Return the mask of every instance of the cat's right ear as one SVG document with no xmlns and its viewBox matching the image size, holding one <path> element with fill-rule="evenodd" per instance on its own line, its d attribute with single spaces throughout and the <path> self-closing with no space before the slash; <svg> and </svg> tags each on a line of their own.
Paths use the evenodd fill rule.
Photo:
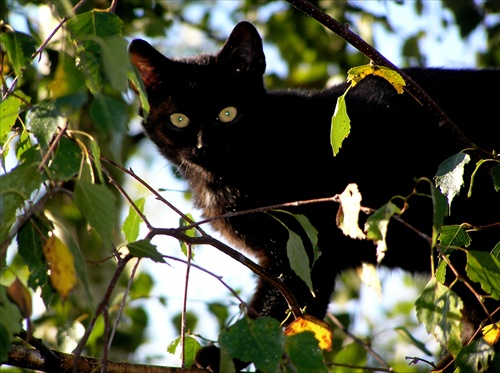
<svg viewBox="0 0 500 373">
<path fill-rule="evenodd" d="M 234 72 L 250 72 L 263 75 L 266 67 L 265 56 L 263 50 L 262 40 L 255 26 L 248 22 L 242 21 L 236 25 L 217 57 L 217 63 L 229 66 Z"/>
<path fill-rule="evenodd" d="M 131 61 L 138 70 L 146 88 L 153 88 L 157 86 L 161 83 L 161 71 L 166 69 L 165 64 L 173 62 L 164 56 L 148 43 L 146 41 L 139 39 L 134 39 L 129 46 L 129 53 Z"/>
</svg>

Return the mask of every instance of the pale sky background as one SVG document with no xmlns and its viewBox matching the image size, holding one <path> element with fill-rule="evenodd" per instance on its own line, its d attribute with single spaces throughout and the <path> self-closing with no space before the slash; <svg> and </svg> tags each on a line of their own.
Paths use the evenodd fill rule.
<svg viewBox="0 0 500 373">
<path fill-rule="evenodd" d="M 428 66 L 471 67 L 475 66 L 475 52 L 486 48 L 486 36 L 478 30 L 471 35 L 466 46 L 462 44 L 457 30 L 443 28 L 439 21 L 442 14 L 441 1 L 426 1 L 426 15 L 417 19 L 413 13 L 413 2 L 407 2 L 403 5 L 397 5 L 391 2 L 358 1 L 359 4 L 374 11 L 387 14 L 398 34 L 394 36 L 387 36 L 379 26 L 373 30 L 377 49 L 396 65 L 401 64 L 398 54 L 401 42 L 397 35 L 411 35 L 416 28 L 425 28 L 429 36 L 419 45 L 426 53 Z M 167 298 L 167 307 L 152 299 L 142 301 L 151 315 L 148 337 L 152 339 L 137 351 L 138 358 L 143 361 L 146 357 L 157 356 L 151 363 L 180 366 L 180 360 L 166 352 L 167 345 L 178 336 L 170 319 L 181 310 L 184 288 L 185 266 L 180 263 L 158 264 L 145 259 L 140 267 L 155 277 L 156 284 L 152 295 Z M 127 166 L 131 168 L 154 188 L 174 190 L 162 192 L 163 196 L 184 212 L 199 216 L 179 190 L 185 190 L 186 186 L 171 174 L 171 169 L 166 160 L 160 157 L 154 145 L 148 141 L 143 141 L 137 156 L 133 157 Z M 399 275 L 381 272 L 384 287 L 381 300 L 369 289 L 362 287 L 361 299 L 342 306 L 358 317 L 352 332 L 365 334 L 369 323 L 379 323 L 384 312 L 403 299 L 414 300 L 419 295 L 415 290 L 402 288 Z M 189 282 L 188 309 L 198 314 L 200 321 L 196 332 L 202 333 L 204 337 L 216 340 L 218 333 L 216 320 L 206 311 L 205 302 L 217 300 L 225 304 L 230 302 L 236 305 L 230 309 L 234 317 L 238 314 L 237 300 L 229 297 L 227 289 L 212 277 L 193 268 Z M 248 269 L 210 246 L 196 247 L 196 263 L 219 276 L 234 289 L 241 290 L 241 297 L 248 301 L 254 289 L 255 280 Z M 162 52 L 170 51 L 176 54 L 166 53 L 171 57 L 194 54 L 200 52 L 216 52 L 217 46 L 205 43 L 202 34 L 190 28 L 174 26 L 164 42 Z M 178 227 L 179 217 L 149 195 L 146 204 L 146 215 L 156 227 Z M 237 1 L 218 1 L 209 5 L 216 16 L 217 29 L 228 36 L 234 25 L 228 16 Z M 286 74 L 286 68 L 274 47 L 264 44 L 269 73 Z M 156 237 L 153 242 L 163 254 L 182 257 L 178 243 L 175 239 Z M 136 198 L 147 196 L 146 192 L 134 182 L 126 182 L 125 189 Z M 191 12 L 185 15 L 195 22 L 203 13 L 204 1 L 200 1 L 198 6 L 191 6 Z M 282 7 L 286 3 L 275 3 L 261 9 L 258 14 L 259 20 L 265 20 L 270 10 Z M 427 342 L 430 349 L 435 348 L 434 340 L 423 331 L 417 336 Z M 351 29 L 363 36 L 362 25 L 350 24 Z M 402 356 L 415 354 L 422 356 L 420 351 L 401 350 Z M 133 132 L 140 131 L 140 120 L 130 124 Z M 23 19 L 13 20 L 18 30 L 22 31 Z M 32 17 L 46 20 L 47 15 L 34 13 Z M 381 324 L 382 331 L 396 325 Z M 35 312 L 44 312 L 38 301 Z M 47 22 L 42 22 L 50 31 L 54 28 Z M 335 305 L 332 310 L 345 310 Z M 141 230 L 142 237 L 147 234 L 147 230 Z"/>
</svg>

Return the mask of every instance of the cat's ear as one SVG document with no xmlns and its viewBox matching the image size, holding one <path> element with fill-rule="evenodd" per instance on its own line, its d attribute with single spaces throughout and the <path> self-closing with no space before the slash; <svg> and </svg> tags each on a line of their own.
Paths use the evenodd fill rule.
<svg viewBox="0 0 500 373">
<path fill-rule="evenodd" d="M 225 44 L 217 56 L 217 63 L 227 65 L 236 72 L 251 72 L 263 75 L 266 66 L 265 57 L 263 50 L 262 40 L 256 28 L 249 22 L 244 21 L 237 24 L 231 33 Z"/>
<path fill-rule="evenodd" d="M 148 43 L 146 41 L 139 39 L 134 39 L 129 46 L 129 53 L 131 61 L 138 70 L 146 88 L 151 88 L 161 84 L 161 71 L 168 69 L 167 65 L 174 62 L 164 56 Z"/>
</svg>

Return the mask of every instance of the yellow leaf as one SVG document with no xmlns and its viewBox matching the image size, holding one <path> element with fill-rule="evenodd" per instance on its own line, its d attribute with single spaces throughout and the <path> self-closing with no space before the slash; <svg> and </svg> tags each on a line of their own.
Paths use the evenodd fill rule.
<svg viewBox="0 0 500 373">
<path fill-rule="evenodd" d="M 15 281 L 7 288 L 7 293 L 10 299 L 17 305 L 20 310 L 23 317 L 28 319 L 32 313 L 32 301 L 31 294 L 21 281 L 16 277 Z"/>
<path fill-rule="evenodd" d="M 490 324 L 482 328 L 482 331 L 483 337 L 488 344 L 493 345 L 497 343 L 500 338 L 500 322 L 498 322 L 494 324 Z"/>
<path fill-rule="evenodd" d="M 64 301 L 69 293 L 74 287 L 76 284 L 76 275 L 73 256 L 68 248 L 60 239 L 55 236 L 51 236 L 47 240 L 43 248 L 43 252 L 46 260 L 49 264 L 50 270 L 50 279 L 52 285 L 60 295 L 63 301 Z"/>
<path fill-rule="evenodd" d="M 285 335 L 293 335 L 298 334 L 305 331 L 310 331 L 314 333 L 315 337 L 318 341 L 319 347 L 324 350 L 331 351 L 332 345 L 332 333 L 327 323 L 312 316 L 305 314 L 293 321 L 285 330 Z"/>
<path fill-rule="evenodd" d="M 351 68 L 348 72 L 348 81 L 351 81 L 351 86 L 354 86 L 367 76 L 370 75 L 376 75 L 381 77 L 388 81 L 396 89 L 399 94 L 403 94 L 403 87 L 407 85 L 404 80 L 399 73 L 389 68 L 377 65 L 368 64 Z"/>
</svg>

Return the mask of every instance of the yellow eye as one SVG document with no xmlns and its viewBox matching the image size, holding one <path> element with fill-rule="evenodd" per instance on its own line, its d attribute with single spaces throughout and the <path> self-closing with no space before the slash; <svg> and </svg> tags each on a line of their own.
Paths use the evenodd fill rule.
<svg viewBox="0 0 500 373">
<path fill-rule="evenodd" d="M 234 120 L 237 114 L 237 110 L 235 107 L 231 106 L 229 107 L 227 107 L 220 111 L 218 118 L 221 122 L 226 123 L 228 123 Z"/>
<path fill-rule="evenodd" d="M 173 125 L 179 128 L 183 128 L 188 126 L 189 122 L 189 118 L 185 115 L 181 113 L 175 113 L 170 116 L 170 120 Z"/>
</svg>

